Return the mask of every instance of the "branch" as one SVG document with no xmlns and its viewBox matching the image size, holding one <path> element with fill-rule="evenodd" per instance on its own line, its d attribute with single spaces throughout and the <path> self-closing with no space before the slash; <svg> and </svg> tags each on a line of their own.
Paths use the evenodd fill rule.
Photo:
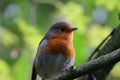
<svg viewBox="0 0 120 80">
<path fill-rule="evenodd" d="M 81 66 L 78 67 L 74 69 L 75 68 L 71 69 L 70 70 L 60 74 L 60 75 L 53 77 L 55 78 L 49 79 L 52 80 L 70 80 L 71 78 L 71 80 L 79 77 L 87 74 L 95 71 L 105 67 L 109 65 L 117 62 L 120 61 L 120 48 L 110 53 L 99 57 L 93 60 L 81 65 Z"/>
<path fill-rule="evenodd" d="M 99 56 L 107 54 L 114 51 L 115 50 L 119 49 L 120 47 L 119 43 L 120 45 L 120 25 L 116 28 L 115 28 L 114 32 L 111 37 L 99 52 L 98 54 L 95 58 L 99 57 Z M 117 62 L 112 64 L 111 64 L 107 66 L 106 67 L 94 72 L 95 73 L 91 73 L 98 79 L 96 80 L 105 80 L 106 79 L 106 75 L 107 77 L 108 75 Z M 88 80 L 87 78 L 86 80 Z M 81 79 L 80 78 L 80 80 L 81 80 Z"/>
<path fill-rule="evenodd" d="M 120 48 L 120 44 L 119 46 L 120 42 L 120 36 L 119 38 L 120 34 L 120 24 L 118 27 L 114 29 L 110 35 L 111 35 L 107 41 L 108 42 L 105 42 L 104 46 L 103 46 L 97 49 L 100 50 L 96 52 L 98 53 L 93 54 L 92 57 L 89 57 L 93 59 L 94 59 L 103 55 L 108 54 L 111 52 L 112 52 Z M 115 63 L 107 65 L 106 67 L 101 68 L 101 69 L 91 73 L 89 74 L 88 72 L 88 75 L 83 76 L 78 79 L 81 80 L 90 80 L 88 79 L 92 77 L 93 79 L 93 77 L 97 79 L 98 80 L 105 80 L 106 78 L 109 74 L 112 69 L 116 64 L 118 62 L 115 62 Z M 90 60 L 92 59 L 88 59 Z"/>
</svg>

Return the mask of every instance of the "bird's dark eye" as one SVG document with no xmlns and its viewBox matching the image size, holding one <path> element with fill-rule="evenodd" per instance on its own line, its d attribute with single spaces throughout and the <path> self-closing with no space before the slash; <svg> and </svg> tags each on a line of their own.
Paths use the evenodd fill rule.
<svg viewBox="0 0 120 80">
<path fill-rule="evenodd" d="M 66 30 L 64 29 L 63 27 L 61 30 L 62 32 Z"/>
</svg>

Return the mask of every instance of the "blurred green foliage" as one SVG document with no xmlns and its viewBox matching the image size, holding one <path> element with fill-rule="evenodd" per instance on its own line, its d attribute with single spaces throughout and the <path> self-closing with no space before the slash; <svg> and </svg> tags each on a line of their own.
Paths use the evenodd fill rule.
<svg viewBox="0 0 120 80">
<path fill-rule="evenodd" d="M 12 1 L 6 0 L 0 0 L 0 80 L 28 80 L 30 79 L 32 64 L 35 55 L 37 50 L 37 47 L 40 41 L 47 31 L 52 24 L 58 21 L 65 21 L 70 23 L 74 26 L 79 28 L 78 29 L 75 33 L 74 36 L 74 43 L 76 54 L 75 66 L 77 66 L 83 63 L 85 63 L 88 57 L 101 41 L 109 34 L 111 30 L 119 24 L 118 15 L 118 14 L 120 10 L 119 0 L 23 0 L 25 1 L 17 0 L 10 0 Z M 109 80 L 119 80 L 120 78 L 120 71 L 119 66 L 120 68 L 119 62 L 118 65 L 111 71 L 110 78 Z"/>
</svg>

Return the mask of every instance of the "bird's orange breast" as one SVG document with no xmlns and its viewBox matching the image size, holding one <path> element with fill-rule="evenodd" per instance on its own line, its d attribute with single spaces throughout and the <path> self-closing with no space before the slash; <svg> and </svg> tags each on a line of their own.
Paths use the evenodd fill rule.
<svg viewBox="0 0 120 80">
<path fill-rule="evenodd" d="M 57 55 L 60 54 L 68 57 L 69 58 L 75 57 L 74 56 L 74 50 L 72 42 L 66 40 L 58 39 L 60 38 L 56 39 L 52 39 L 48 40 L 48 42 L 45 48 L 46 53 L 49 54 Z"/>
</svg>

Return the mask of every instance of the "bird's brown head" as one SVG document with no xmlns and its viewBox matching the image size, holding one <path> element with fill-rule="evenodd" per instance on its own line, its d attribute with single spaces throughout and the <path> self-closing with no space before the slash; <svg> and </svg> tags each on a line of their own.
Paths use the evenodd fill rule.
<svg viewBox="0 0 120 80">
<path fill-rule="evenodd" d="M 54 24 L 53 23 L 52 27 L 51 27 L 46 35 L 50 35 L 47 37 L 51 38 L 52 39 L 56 38 L 68 40 L 71 39 L 72 40 L 73 35 L 73 31 L 77 30 L 77 28 L 74 28 L 69 24 L 65 22 L 58 22 Z M 52 37 L 50 37 L 50 36 L 51 36 Z"/>
</svg>

